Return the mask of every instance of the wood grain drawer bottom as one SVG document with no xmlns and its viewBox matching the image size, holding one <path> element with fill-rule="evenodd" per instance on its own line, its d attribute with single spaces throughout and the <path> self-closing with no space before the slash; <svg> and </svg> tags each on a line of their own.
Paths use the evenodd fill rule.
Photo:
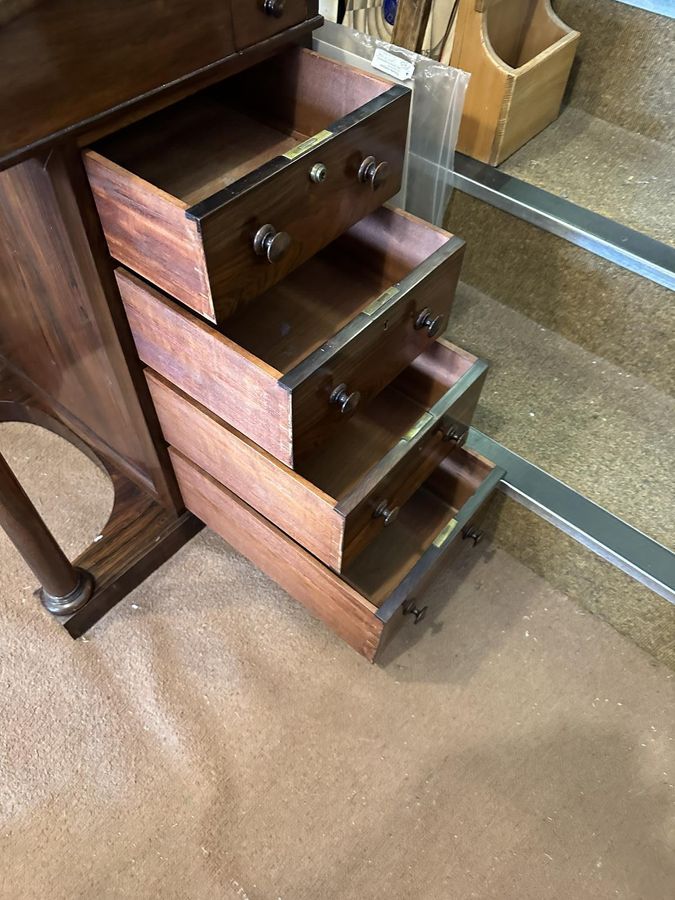
<svg viewBox="0 0 675 900">
<path fill-rule="evenodd" d="M 340 577 L 269 521 L 174 448 L 169 448 L 179 485 L 187 508 L 251 561 L 363 656 L 372 662 L 391 632 L 406 618 L 412 622 L 420 618 L 410 609 L 421 610 L 420 593 L 440 563 L 459 548 L 505 473 L 481 456 L 464 449 L 448 458 L 406 505 L 396 523 L 387 529 Z"/>
</svg>

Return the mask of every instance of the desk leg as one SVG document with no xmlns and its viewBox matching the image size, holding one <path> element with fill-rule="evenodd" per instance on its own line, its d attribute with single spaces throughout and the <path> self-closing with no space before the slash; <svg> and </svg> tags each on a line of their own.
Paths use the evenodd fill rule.
<svg viewBox="0 0 675 900">
<path fill-rule="evenodd" d="M 47 610 L 56 615 L 71 615 L 85 605 L 93 593 L 94 583 L 92 576 L 83 569 L 75 568 L 68 560 L 5 460 L 0 453 L 0 525 L 41 584 L 40 597 Z"/>
</svg>

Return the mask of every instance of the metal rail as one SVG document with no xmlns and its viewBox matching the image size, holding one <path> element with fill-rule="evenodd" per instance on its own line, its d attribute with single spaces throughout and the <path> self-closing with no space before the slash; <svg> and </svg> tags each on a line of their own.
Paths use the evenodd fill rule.
<svg viewBox="0 0 675 900">
<path fill-rule="evenodd" d="M 675 553 L 536 466 L 511 451 L 476 429 L 471 427 L 467 445 L 491 460 L 507 472 L 500 485 L 503 492 L 593 552 L 675 605 Z"/>
</svg>

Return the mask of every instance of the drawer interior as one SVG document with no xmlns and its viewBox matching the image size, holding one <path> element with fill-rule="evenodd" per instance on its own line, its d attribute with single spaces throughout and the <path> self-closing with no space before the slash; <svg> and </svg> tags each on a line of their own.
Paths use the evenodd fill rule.
<svg viewBox="0 0 675 900">
<path fill-rule="evenodd" d="M 361 482 L 369 471 L 402 440 L 410 439 L 430 418 L 429 407 L 449 390 L 476 363 L 476 358 L 441 341 L 435 343 L 363 409 L 341 424 L 329 441 L 318 450 L 299 460 L 295 468 L 297 472 L 326 494 L 338 502 Z"/>
<path fill-rule="evenodd" d="M 252 301 L 224 323 L 220 332 L 280 373 L 285 374 L 333 336 L 387 289 L 401 280 L 450 239 L 449 235 L 417 219 L 383 208 L 367 217 L 268 291 Z"/>
<path fill-rule="evenodd" d="M 311 51 L 294 48 L 131 126 L 97 143 L 94 149 L 118 165 L 191 207 L 288 151 L 389 89 L 389 82 L 321 57 Z"/>
<path fill-rule="evenodd" d="M 412 569 L 428 548 L 492 471 L 492 464 L 467 450 L 461 449 L 447 457 L 431 478 L 426 481 L 402 508 L 397 520 L 389 527 L 382 530 L 369 546 L 350 563 L 342 573 L 342 577 L 354 587 L 374 606 L 379 608 Z"/>
</svg>

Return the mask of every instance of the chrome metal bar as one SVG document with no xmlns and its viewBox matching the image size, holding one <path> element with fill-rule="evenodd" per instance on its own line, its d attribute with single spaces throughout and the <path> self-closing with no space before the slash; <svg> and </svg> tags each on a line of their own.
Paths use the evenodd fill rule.
<svg viewBox="0 0 675 900">
<path fill-rule="evenodd" d="M 659 241 L 469 157 L 456 153 L 454 183 L 461 191 L 504 211 L 665 287 L 675 290 L 675 249 Z"/>
<path fill-rule="evenodd" d="M 556 527 L 593 552 L 675 605 L 675 553 L 544 471 L 506 448 L 478 430 L 471 427 L 467 445 L 506 470 L 506 474 L 500 484 L 500 490 Z"/>
</svg>

